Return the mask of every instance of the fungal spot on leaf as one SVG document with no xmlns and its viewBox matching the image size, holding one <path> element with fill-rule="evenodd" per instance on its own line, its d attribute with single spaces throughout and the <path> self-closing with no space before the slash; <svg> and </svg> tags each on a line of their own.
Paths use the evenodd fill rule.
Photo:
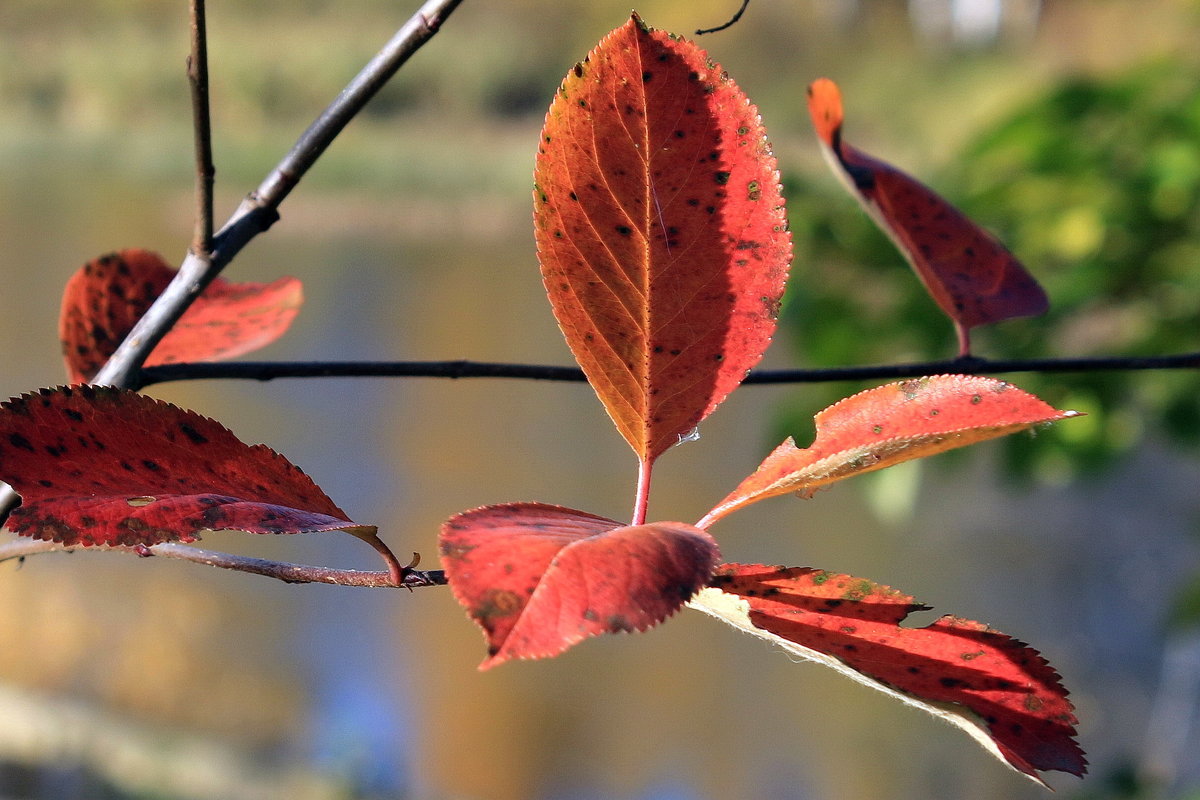
<svg viewBox="0 0 1200 800">
<path fill-rule="evenodd" d="M 872 593 L 873 585 L 868 581 L 864 580 L 860 580 L 855 582 L 852 586 L 844 591 L 842 597 L 847 600 L 858 602 L 864 599 Z"/>
<path fill-rule="evenodd" d="M 651 81 L 653 77 L 653 73 L 649 71 L 644 71 L 642 74 L 642 79 L 643 83 L 647 83 Z"/>
<path fill-rule="evenodd" d="M 15 447 L 31 452 L 36 452 L 32 444 L 24 436 L 19 433 L 13 433 L 8 437 L 11 444 Z"/>
<path fill-rule="evenodd" d="M 142 463 L 146 468 L 152 472 L 158 472 L 162 471 L 162 466 L 156 462 L 150 459 L 143 459 Z"/>
<path fill-rule="evenodd" d="M 714 182 L 720 185 L 724 185 L 728 183 L 731 173 L 728 171 L 718 171 L 714 173 Z"/>
<path fill-rule="evenodd" d="M 187 437 L 191 442 L 197 445 L 207 444 L 209 440 L 204 436 L 194 429 L 191 425 L 185 423 L 180 425 L 180 429 Z"/>
<path fill-rule="evenodd" d="M 615 229 L 620 235 L 625 236 L 630 236 L 632 233 L 632 229 L 625 225 L 618 225 Z"/>
<path fill-rule="evenodd" d="M 487 625 L 492 619 L 510 616 L 523 608 L 524 604 L 519 596 L 514 592 L 506 590 L 493 590 L 485 595 L 480 604 L 474 611 L 481 624 Z"/>
</svg>

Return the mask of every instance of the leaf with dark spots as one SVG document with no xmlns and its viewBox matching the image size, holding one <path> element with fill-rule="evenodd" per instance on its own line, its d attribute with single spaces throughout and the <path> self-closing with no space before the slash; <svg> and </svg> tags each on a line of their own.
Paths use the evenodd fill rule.
<svg viewBox="0 0 1200 800">
<path fill-rule="evenodd" d="M 820 488 L 845 478 L 1075 416 L 1079 413 L 1059 410 L 1006 382 L 980 376 L 944 375 L 903 381 L 870 389 L 840 401 L 815 416 L 816 440 L 807 448 L 798 448 L 792 438 L 785 440 L 744 481 L 697 524 L 704 528 L 731 512 L 766 498 L 794 492 L 807 497 Z"/>
<path fill-rule="evenodd" d="M 489 506 L 457 514 L 444 523 L 438 540 L 443 566 L 454 595 L 484 632 L 489 656 L 481 665 L 482 670 L 513 658 L 538 658 L 555 656 L 581 640 L 600 634 L 644 630 L 666 619 L 708 581 L 718 557 L 717 545 L 706 533 L 686 524 L 672 522 L 631 526 L 582 512 L 555 506 L 528 503 Z"/>
<path fill-rule="evenodd" d="M 74 274 L 65 287 L 59 323 L 59 332 L 70 381 L 79 382 L 89 381 L 177 273 L 157 254 L 139 249 L 129 249 L 90 261 Z M 269 283 L 232 283 L 218 277 L 198 297 L 147 358 L 145 366 L 191 361 L 209 361 L 235 357 L 258 349 L 278 339 L 288 328 L 302 305 L 302 286 L 297 279 L 288 277 Z"/>
<path fill-rule="evenodd" d="M 14 398 L 0 405 L 0 476 L 21 496 L 21 504 L 12 512 L 7 525 L 17 534 L 72 545 L 147 546 L 167 541 L 193 542 L 202 531 L 230 529 L 259 533 L 292 533 L 344 530 L 368 541 L 376 541 L 376 528 L 354 524 L 301 470 L 264 445 L 247 446 L 216 421 L 137 393 L 114 388 L 85 386 L 52 388 Z"/>
<path fill-rule="evenodd" d="M 547 115 L 535 171 L 535 233 L 544 284 L 558 322 L 573 353 L 617 427 L 644 464 L 653 461 L 715 409 L 762 357 L 776 324 L 764 311 L 761 297 L 781 298 L 792 254 L 777 167 L 756 110 L 743 93 L 694 43 L 648 28 L 636 16 L 604 38 L 590 55 L 586 73 L 569 72 Z M 740 242 L 757 243 L 750 253 L 737 249 Z M 750 268 L 738 269 L 739 260 L 748 258 Z"/>
<path fill-rule="evenodd" d="M 789 653 L 819 663 L 954 724 L 1011 766 L 1041 783 L 1041 771 L 1062 771 L 1082 776 L 1087 762 L 1075 739 L 1076 716 L 1057 672 L 1034 649 L 980 622 L 945 615 L 926 627 L 914 628 L 900 626 L 910 612 L 925 608 L 911 597 L 871 581 L 809 568 L 727 564 L 719 566 L 711 583 L 688 604 L 755 636 L 779 645 Z"/>
<path fill-rule="evenodd" d="M 1050 306 L 1044 290 L 1007 248 L 943 198 L 904 172 L 849 145 L 842 136 L 843 111 L 840 91 L 835 83 L 822 77 L 808 87 L 808 107 L 827 162 L 876 223 L 887 234 L 908 261 L 939 307 L 953 320 L 958 334 L 960 356 L 969 354 L 969 330 L 974 327 L 1018 317 L 1043 314 Z"/>
</svg>

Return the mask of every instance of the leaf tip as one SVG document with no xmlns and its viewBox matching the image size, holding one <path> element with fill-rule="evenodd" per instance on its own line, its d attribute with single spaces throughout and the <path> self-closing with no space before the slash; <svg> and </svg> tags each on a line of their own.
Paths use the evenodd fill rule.
<svg viewBox="0 0 1200 800">
<path fill-rule="evenodd" d="M 808 105 L 811 118 L 818 135 L 827 145 L 834 146 L 844 120 L 842 100 L 840 90 L 836 83 L 822 76 L 809 84 L 807 90 Z"/>
</svg>

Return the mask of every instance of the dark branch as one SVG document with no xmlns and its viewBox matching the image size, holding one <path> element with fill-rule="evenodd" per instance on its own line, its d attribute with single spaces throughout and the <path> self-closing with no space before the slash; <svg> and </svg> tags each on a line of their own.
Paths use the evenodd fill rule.
<svg viewBox="0 0 1200 800">
<path fill-rule="evenodd" d="M 726 29 L 737 23 L 749 5 L 750 0 L 743 0 L 742 5 L 729 21 L 719 26 L 706 29 L 698 29 L 694 32 L 697 36 L 721 31 Z"/>
<path fill-rule="evenodd" d="M 421 362 L 242 362 L 175 364 L 152 367 L 142 371 L 141 386 L 182 380 L 232 379 L 265 381 L 284 378 L 343 377 L 421 377 L 454 379 L 477 378 L 504 378 L 581 383 L 586 379 L 581 369 L 574 367 L 465 361 L 466 360 Z M 781 384 L 892 379 L 949 373 L 988 374 L 1024 372 L 1055 373 L 1184 369 L 1200 367 L 1200 352 L 1174 355 L 1145 357 L 1091 357 L 1048 359 L 1007 359 L 995 360 L 973 357 L 883 365 L 871 365 L 812 369 L 761 370 L 750 373 L 745 384 Z"/>
</svg>

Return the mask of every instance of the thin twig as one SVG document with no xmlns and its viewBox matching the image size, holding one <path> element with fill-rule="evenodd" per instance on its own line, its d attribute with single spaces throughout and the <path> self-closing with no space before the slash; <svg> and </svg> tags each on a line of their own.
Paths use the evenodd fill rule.
<svg viewBox="0 0 1200 800">
<path fill-rule="evenodd" d="M 742 5 L 729 21 L 719 26 L 707 29 L 697 29 L 695 32 L 696 35 L 703 35 L 721 31 L 726 29 L 737 23 L 749 5 L 750 0 L 743 0 Z"/>
<path fill-rule="evenodd" d="M 196 164 L 196 196 L 195 227 L 191 251 L 203 260 L 210 259 L 213 242 L 213 194 L 215 171 L 212 152 L 205 0 L 190 0 L 191 52 L 187 60 L 187 72 L 192 102 L 195 158 Z"/>
<path fill-rule="evenodd" d="M 455 379 L 478 378 L 503 378 L 568 382 L 585 382 L 584 372 L 576 367 L 453 360 L 449 361 L 402 362 L 355 361 L 335 362 L 260 362 L 186 363 L 157 366 L 143 370 L 140 382 L 142 386 L 185 380 L 233 379 L 265 381 L 288 378 L 339 377 L 421 377 Z M 1200 368 L 1200 351 L 1175 355 L 1136 357 L 1112 356 L 1065 358 L 992 360 L 975 356 L 934 361 L 808 369 L 756 370 L 743 381 L 747 384 L 811 383 L 902 378 L 946 373 L 987 374 L 1023 372 L 1054 373 L 1188 369 Z"/>
<path fill-rule="evenodd" d="M 176 277 L 140 320 L 92 381 L 96 383 L 138 389 L 138 371 L 148 355 L 194 300 L 249 241 L 269 228 L 278 218 L 278 207 L 339 133 L 389 78 L 435 33 L 462 0 L 428 0 L 347 86 L 303 134 L 291 150 L 255 191 L 246 198 L 214 238 L 210 262 L 206 265 L 196 254 L 188 253 Z"/>
<path fill-rule="evenodd" d="M 321 583 L 348 586 L 379 588 L 396 588 L 395 576 L 389 571 L 366 571 L 320 567 L 268 560 L 207 550 L 177 543 L 162 543 L 146 548 L 68 546 L 60 543 L 20 537 L 0 543 L 0 562 L 23 558 L 30 555 L 53 552 L 73 552 L 85 549 L 129 553 L 175 559 L 261 575 L 290 583 Z M 446 585 L 446 578 L 441 570 L 421 571 L 409 569 L 398 586 L 405 588 Z"/>
</svg>

